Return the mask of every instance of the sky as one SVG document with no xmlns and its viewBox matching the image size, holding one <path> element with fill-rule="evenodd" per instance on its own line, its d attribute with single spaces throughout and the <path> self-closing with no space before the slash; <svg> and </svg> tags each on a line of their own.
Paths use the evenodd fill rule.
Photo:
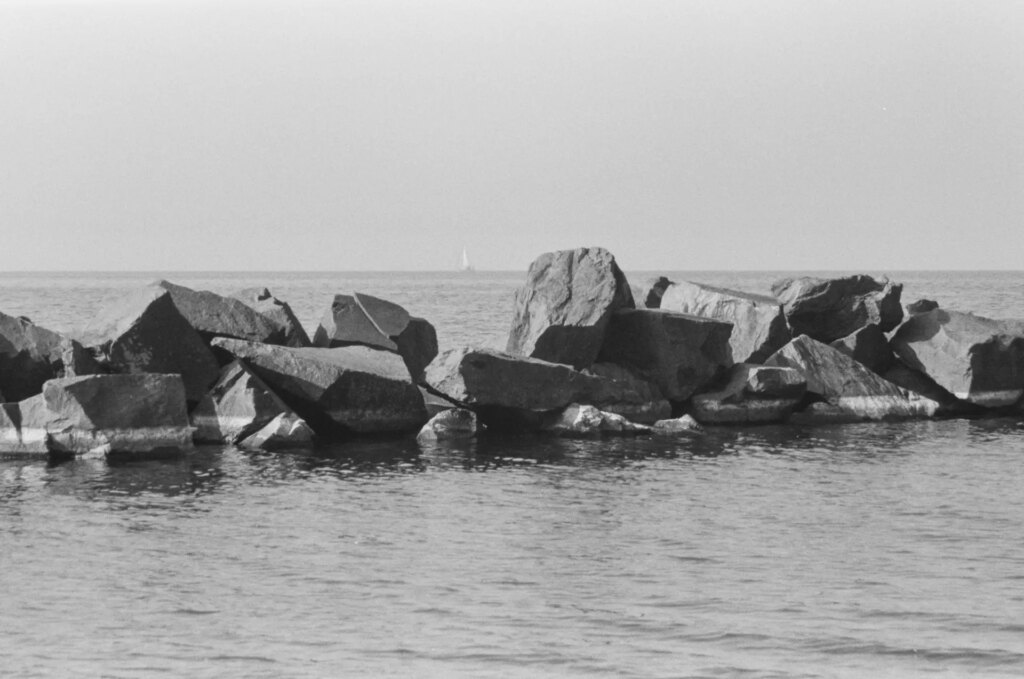
<svg viewBox="0 0 1024 679">
<path fill-rule="evenodd" d="M 1024 269 L 1024 2 L 917 0 L 616 0 L 315 1 L 0 0 L 0 248 L 3 270 L 443 270 L 455 268 L 464 246 L 478 269 L 524 270 L 540 252 L 583 246 L 606 246 L 625 270 L 811 270 Z"/>
</svg>

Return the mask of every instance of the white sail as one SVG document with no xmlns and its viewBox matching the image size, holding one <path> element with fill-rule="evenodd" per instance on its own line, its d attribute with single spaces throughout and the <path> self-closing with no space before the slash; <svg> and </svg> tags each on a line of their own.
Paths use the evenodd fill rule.
<svg viewBox="0 0 1024 679">
<path fill-rule="evenodd" d="M 460 270 L 468 272 L 471 271 L 475 271 L 475 269 L 470 262 L 466 248 L 464 246 L 462 253 L 460 265 Z"/>
</svg>

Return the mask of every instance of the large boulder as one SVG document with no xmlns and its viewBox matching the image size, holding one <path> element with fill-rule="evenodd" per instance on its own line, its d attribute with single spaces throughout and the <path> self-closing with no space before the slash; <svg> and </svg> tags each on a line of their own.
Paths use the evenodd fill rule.
<svg viewBox="0 0 1024 679">
<path fill-rule="evenodd" d="M 570 404 L 549 424 L 544 427 L 544 431 L 565 437 L 591 437 L 605 435 L 632 435 L 651 432 L 651 427 L 646 425 L 634 423 L 621 415 L 602 411 L 592 405 L 578 404 Z"/>
<path fill-rule="evenodd" d="M 869 324 L 845 337 L 831 342 L 830 346 L 849 356 L 877 374 L 882 375 L 893 365 L 895 357 L 885 334 L 877 324 Z"/>
<path fill-rule="evenodd" d="M 733 363 L 729 341 L 732 326 L 725 322 L 662 310 L 638 309 L 626 309 L 615 312 L 612 316 L 599 357 L 601 361 L 624 366 L 657 385 L 666 398 L 672 401 L 682 401 L 711 382 Z"/>
<path fill-rule="evenodd" d="M 277 327 L 283 340 L 279 344 L 296 347 L 306 347 L 312 345 L 305 330 L 288 303 L 276 298 L 266 287 L 260 288 L 246 288 L 231 295 L 259 313 Z"/>
<path fill-rule="evenodd" d="M 276 419 L 275 425 L 260 438 L 280 445 L 287 433 L 292 432 L 301 438 L 295 443 L 308 443 L 308 425 L 260 380 L 243 362 L 236 360 L 223 368 L 219 379 L 193 410 L 190 416 L 195 430 L 194 438 L 195 442 L 224 443 L 238 443 L 258 432 Z"/>
<path fill-rule="evenodd" d="M 661 299 L 660 309 L 725 321 L 734 325 L 729 342 L 732 349 L 732 358 L 737 363 L 761 363 L 792 338 L 781 305 L 772 297 L 714 287 L 691 282 L 681 282 L 667 287 Z"/>
<path fill-rule="evenodd" d="M 915 314 L 902 325 L 892 338 L 891 345 L 898 357 L 909 367 L 925 374 L 957 398 L 983 407 L 998 407 L 1013 404 L 1024 392 L 1024 327 L 1020 321 L 1001 321 L 965 313 L 938 308 L 927 312 Z"/>
<path fill-rule="evenodd" d="M 0 313 L 0 389 L 9 401 L 19 401 L 41 392 L 43 382 L 60 375 L 62 344 L 65 340 L 60 334 L 37 325 L 26 319 Z"/>
<path fill-rule="evenodd" d="M 516 292 L 512 324 L 506 350 L 510 353 L 581 368 L 589 366 L 597 359 L 611 315 L 615 310 L 634 307 L 634 301 L 627 281 L 611 253 L 602 248 L 580 248 L 543 254 L 530 265 L 525 284 Z"/>
<path fill-rule="evenodd" d="M 198 332 L 202 338 L 208 342 L 215 337 L 227 337 L 273 344 L 285 344 L 285 337 L 280 327 L 258 312 L 237 299 L 220 295 L 210 291 L 198 291 L 163 280 L 151 284 L 157 288 L 167 291 L 180 313 Z"/>
<path fill-rule="evenodd" d="M 799 371 L 789 368 L 748 364 L 737 364 L 731 369 L 729 381 L 719 390 L 699 394 L 693 397 L 690 407 L 693 417 L 702 424 L 744 424 L 784 422 L 801 402 L 807 387 L 806 381 Z"/>
<path fill-rule="evenodd" d="M 842 352 L 802 334 L 766 360 L 766 365 L 793 368 L 801 373 L 807 384 L 807 391 L 828 403 L 829 420 L 844 420 L 848 421 L 930 417 L 936 412 L 939 403 L 908 392 L 882 378 Z"/>
<path fill-rule="evenodd" d="M 212 343 L 215 348 L 245 361 L 253 372 L 321 435 L 328 437 L 353 433 L 390 433 L 416 431 L 427 419 L 423 400 L 401 357 L 394 353 L 363 346 L 351 346 L 332 348 L 298 348 L 269 345 L 217 337 Z"/>
<path fill-rule="evenodd" d="M 153 285 L 134 290 L 102 309 L 83 330 L 80 337 L 81 343 L 92 350 L 104 367 L 115 373 L 174 373 L 182 376 L 187 400 L 193 404 L 199 401 L 219 375 L 219 365 L 210 350 L 194 328 L 181 314 L 168 291 Z"/>
<path fill-rule="evenodd" d="M 880 282 L 867 275 L 856 275 L 841 278 L 829 279 L 806 277 L 781 279 L 772 285 L 772 292 L 782 304 L 793 335 L 804 334 L 821 342 L 828 343 L 844 337 L 869 324 L 876 324 L 885 332 L 892 331 L 904 317 L 901 302 L 902 285 L 884 280 Z"/>
<path fill-rule="evenodd" d="M 187 414 L 184 386 L 180 375 L 133 374 L 129 375 L 97 375 L 54 379 L 45 383 L 41 394 L 16 404 L 5 404 L 0 421 L 0 444 L 7 452 L 68 455 L 99 455 L 161 456 L 192 450 L 192 431 Z"/>
<path fill-rule="evenodd" d="M 653 421 L 667 415 L 671 408 L 656 389 L 621 368 L 606 366 L 595 366 L 596 371 L 578 371 L 569 366 L 510 354 L 494 350 L 465 347 L 441 353 L 426 369 L 424 379 L 430 390 L 443 395 L 451 401 L 479 412 L 486 423 L 502 427 L 514 426 L 521 427 L 541 426 L 541 416 L 564 408 L 574 402 L 596 406 L 605 411 L 621 414 L 635 421 Z"/>
</svg>

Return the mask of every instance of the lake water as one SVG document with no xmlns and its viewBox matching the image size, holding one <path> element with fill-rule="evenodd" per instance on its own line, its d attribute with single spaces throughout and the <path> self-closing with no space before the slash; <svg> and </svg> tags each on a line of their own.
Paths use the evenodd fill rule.
<svg viewBox="0 0 1024 679">
<path fill-rule="evenodd" d="M 527 436 L 421 448 L 410 440 L 345 443 L 302 454 L 272 454 L 209 446 L 176 460 L 140 463 L 0 461 L 0 677 L 333 677 L 342 676 L 591 677 L 797 677 L 1024 676 L 1024 420 L 1004 418 L 806 427 L 767 426 L 713 430 L 700 439 L 572 441 Z M 290 303 L 310 331 L 334 293 L 358 290 L 393 300 L 436 324 L 442 349 L 466 343 L 503 347 L 513 291 L 525 276 L 521 272 L 466 275 L 407 273 L 292 273 L 0 274 L 0 310 L 68 331 L 87 321 L 106 298 L 157 277 L 221 293 L 262 284 Z M 996 317 L 1024 317 L 1024 273 L 892 272 L 905 285 L 904 300 L 931 297 L 944 305 Z M 760 292 L 782 273 L 687 272 L 675 277 Z"/>
</svg>

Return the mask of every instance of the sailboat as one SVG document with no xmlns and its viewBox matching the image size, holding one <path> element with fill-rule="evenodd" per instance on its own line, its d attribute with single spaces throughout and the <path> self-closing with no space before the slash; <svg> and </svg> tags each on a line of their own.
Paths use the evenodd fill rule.
<svg viewBox="0 0 1024 679">
<path fill-rule="evenodd" d="M 466 248 L 464 247 L 462 252 L 460 265 L 459 270 L 463 272 L 475 272 L 475 267 L 471 263 L 468 256 Z"/>
</svg>

